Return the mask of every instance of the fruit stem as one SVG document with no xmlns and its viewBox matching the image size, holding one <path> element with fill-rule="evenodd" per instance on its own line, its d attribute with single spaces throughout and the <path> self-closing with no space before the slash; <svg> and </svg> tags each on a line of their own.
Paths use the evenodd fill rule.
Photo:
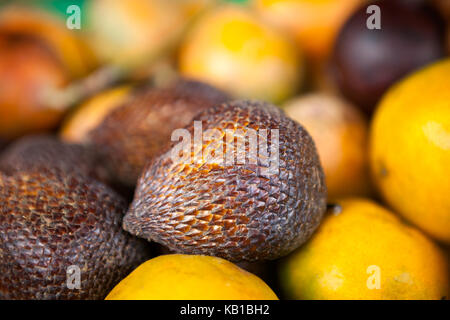
<svg viewBox="0 0 450 320">
<path fill-rule="evenodd" d="M 103 90 L 113 85 L 121 80 L 124 76 L 124 70 L 116 66 L 106 66 L 98 69 L 82 80 L 75 82 L 62 89 L 50 88 L 43 93 L 43 98 L 45 102 L 45 105 L 57 110 L 66 110 L 80 101 L 93 95 L 98 92 Z"/>
</svg>

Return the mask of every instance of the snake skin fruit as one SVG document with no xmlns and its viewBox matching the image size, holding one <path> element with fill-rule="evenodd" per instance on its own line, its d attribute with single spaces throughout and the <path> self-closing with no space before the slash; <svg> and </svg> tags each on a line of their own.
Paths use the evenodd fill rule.
<svg viewBox="0 0 450 320">
<path fill-rule="evenodd" d="M 70 174 L 62 170 L 42 168 L 38 171 L 18 172 L 9 176 L 0 172 L 0 299 L 103 299 L 113 287 L 138 265 L 149 258 L 147 243 L 131 236 L 121 228 L 123 214 L 126 210 L 126 203 L 114 192 L 99 182 L 76 173 Z M 78 268 L 81 281 L 79 287 L 68 288 L 68 275 L 69 268 Z"/>
<path fill-rule="evenodd" d="M 88 147 L 80 145 L 64 143 L 53 136 L 47 135 L 36 135 L 34 136 L 27 136 L 16 141 L 6 148 L 0 156 L 0 170 L 7 174 L 12 174 L 25 171 L 38 171 L 44 168 L 57 168 L 65 172 L 70 173 L 76 172 L 96 179 L 105 183 L 112 181 L 99 156 L 95 151 Z"/>
<path fill-rule="evenodd" d="M 162 146 L 168 141 L 173 130 L 187 125 L 197 113 L 229 99 L 227 94 L 206 84 L 190 80 L 182 79 L 167 87 L 157 88 L 145 88 L 137 92 L 122 106 L 115 109 L 94 129 L 88 135 L 88 139 L 95 148 L 102 152 L 111 171 L 117 176 L 119 181 L 126 185 L 135 186 L 138 178 L 146 163 L 159 152 Z"/>
<path fill-rule="evenodd" d="M 278 108 L 266 103 L 254 101 L 234 101 L 213 107 L 196 116 L 194 120 L 201 122 L 203 131 L 216 128 L 220 133 L 199 148 L 193 147 L 199 152 L 209 148 L 210 155 L 231 152 L 239 152 L 238 148 L 223 148 L 226 129 L 230 129 L 236 140 L 252 129 L 257 132 L 259 141 L 267 141 L 267 150 L 272 150 L 275 135 L 271 130 L 278 130 L 278 171 L 265 171 L 272 162 L 266 162 L 258 155 L 257 163 L 249 161 L 232 163 L 208 161 L 204 153 L 202 157 L 194 151 L 191 160 L 198 157 L 202 161 L 178 162 L 171 151 L 177 150 L 178 141 L 167 145 L 165 151 L 147 165 L 139 180 L 134 200 L 123 222 L 124 229 L 137 236 L 159 243 L 176 252 L 217 256 L 233 261 L 252 261 L 276 259 L 289 253 L 306 241 L 318 226 L 326 209 L 326 190 L 323 171 L 312 139 L 301 125 L 290 119 Z M 191 136 L 195 135 L 195 123 L 186 127 Z M 250 151 L 250 143 L 246 143 L 244 152 L 248 155 Z M 270 133 L 265 136 L 262 129 Z"/>
</svg>

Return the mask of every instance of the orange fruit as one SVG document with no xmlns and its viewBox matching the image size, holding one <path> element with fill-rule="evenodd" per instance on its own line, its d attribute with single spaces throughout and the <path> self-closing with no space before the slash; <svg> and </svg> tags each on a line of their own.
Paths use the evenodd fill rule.
<svg viewBox="0 0 450 320">
<path fill-rule="evenodd" d="M 108 300 L 225 300 L 277 300 L 277 296 L 263 281 L 256 276 L 223 259 L 217 257 L 194 255 L 171 254 L 157 257 L 142 264 L 116 286 L 105 299 Z"/>
<path fill-rule="evenodd" d="M 280 270 L 281 284 L 289 299 L 441 299 L 447 297 L 448 289 L 448 262 L 444 253 L 430 240 L 418 230 L 403 223 L 396 215 L 373 202 L 368 200 L 355 198 L 336 202 L 338 206 L 334 207 L 325 218 L 320 227 L 308 243 L 286 258 Z"/>
<path fill-rule="evenodd" d="M 279 102 L 293 95 L 299 87 L 303 72 L 303 66 L 299 53 L 290 40 L 276 30 L 263 23 L 246 8 L 234 5 L 225 5 L 217 8 L 202 17 L 188 34 L 181 46 L 179 58 L 179 67 L 182 74 L 214 85 L 225 90 L 238 97 L 259 99 L 274 102 Z"/>
<path fill-rule="evenodd" d="M 370 194 L 370 184 L 368 158 L 368 122 L 364 115 L 354 106 L 337 96 L 322 92 L 316 92 L 288 101 L 284 106 L 286 114 L 304 126 L 315 142 L 326 178 L 329 199 L 347 196 L 361 196 Z"/>
<path fill-rule="evenodd" d="M 8 140 L 13 139 L 28 133 L 42 131 L 55 127 L 62 116 L 62 110 L 52 108 L 45 104 L 43 94 L 49 90 L 55 90 L 67 84 L 70 80 L 65 70 L 50 51 L 35 41 L 10 42 L 0 40 L 0 137 Z"/>
<path fill-rule="evenodd" d="M 450 243 L 450 102 L 450 59 L 446 59 L 414 73 L 399 83 L 392 87 L 384 97 L 378 107 L 372 124 L 370 140 L 371 146 L 370 154 L 371 170 L 374 181 L 382 196 L 388 204 L 404 217 L 432 236 L 446 243 Z"/>
</svg>

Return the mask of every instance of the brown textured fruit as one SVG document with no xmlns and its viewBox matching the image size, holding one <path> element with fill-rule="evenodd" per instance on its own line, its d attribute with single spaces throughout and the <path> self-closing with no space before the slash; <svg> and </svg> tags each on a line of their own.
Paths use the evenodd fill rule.
<svg viewBox="0 0 450 320">
<path fill-rule="evenodd" d="M 78 106 L 76 108 L 64 121 L 60 130 L 60 136 L 62 140 L 72 143 L 84 143 L 88 142 L 88 135 L 90 131 L 98 126 L 110 112 L 116 108 L 121 107 L 132 94 L 133 85 L 129 84 L 123 84 L 100 92 Z"/>
<path fill-rule="evenodd" d="M 275 259 L 289 253 L 308 239 L 319 224 L 326 207 L 326 189 L 323 173 L 313 141 L 306 131 L 298 123 L 288 118 L 279 108 L 266 103 L 254 101 L 235 101 L 212 107 L 195 117 L 195 121 L 201 121 L 203 130 L 216 129 L 220 134 L 211 136 L 208 144 L 203 141 L 202 150 L 210 150 L 202 156 L 194 144 L 193 160 L 198 157 L 201 161 L 179 161 L 171 153 L 179 147 L 178 143 L 169 144 L 164 152 L 148 164 L 139 180 L 134 200 L 124 220 L 124 228 L 133 234 L 162 244 L 177 252 L 218 256 L 233 261 Z M 230 129 L 236 141 L 251 129 L 256 130 L 259 143 L 267 141 L 267 150 L 272 150 L 268 159 L 262 155 L 260 146 L 257 164 L 252 161 L 250 143 L 245 143 L 245 149 L 223 148 L 225 129 Z M 264 159 L 277 160 L 273 156 L 277 146 L 273 130 L 279 130 L 278 148 L 279 160 L 270 164 L 278 164 L 278 171 L 267 172 L 268 166 Z M 239 161 L 223 161 L 212 155 L 229 154 L 233 152 L 245 154 L 248 160 L 243 163 Z M 192 137 L 195 125 L 186 126 Z M 268 130 L 266 138 L 260 129 Z"/>
<path fill-rule="evenodd" d="M 100 156 L 92 149 L 81 145 L 65 143 L 50 135 L 37 135 L 35 136 L 27 136 L 18 140 L 10 145 L 0 156 L 0 170 L 9 174 L 19 173 L 22 171 L 37 171 L 48 168 L 56 168 L 67 173 L 79 173 L 93 178 L 103 182 L 108 182 L 110 179 L 107 171 L 102 164 Z"/>
<path fill-rule="evenodd" d="M 146 244 L 124 232 L 121 227 L 122 216 L 126 208 L 126 203 L 114 192 L 102 184 L 83 175 L 73 174 L 57 169 L 41 169 L 24 171 L 9 175 L 0 172 L 0 299 L 103 299 L 114 286 L 139 264 L 149 258 Z M 67 285 L 67 273 L 70 266 L 79 266 L 81 282 L 79 289 L 69 289 Z"/>
<path fill-rule="evenodd" d="M 226 94 L 206 84 L 194 81 L 180 80 L 165 88 L 144 88 L 138 92 L 122 106 L 111 111 L 99 125 L 88 134 L 88 139 L 105 157 L 107 164 L 121 182 L 127 185 L 135 185 L 138 178 L 147 161 L 151 159 L 170 138 L 172 131 L 187 125 L 198 112 L 230 99 Z"/>
</svg>

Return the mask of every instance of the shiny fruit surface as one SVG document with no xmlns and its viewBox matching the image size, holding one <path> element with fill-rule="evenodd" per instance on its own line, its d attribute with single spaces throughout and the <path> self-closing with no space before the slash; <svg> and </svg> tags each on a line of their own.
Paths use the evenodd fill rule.
<svg viewBox="0 0 450 320">
<path fill-rule="evenodd" d="M 450 243 L 450 178 L 450 139 L 450 58 L 428 66 L 413 74 L 389 90 L 379 105 L 372 124 L 370 141 L 371 149 L 371 170 L 375 183 L 386 202 L 405 218 L 433 237 L 443 242 Z"/>
<path fill-rule="evenodd" d="M 294 94 L 299 88 L 303 75 L 303 67 L 300 55 L 292 42 L 281 33 L 265 24 L 247 9 L 236 6 L 226 5 L 213 10 L 202 17 L 188 34 L 181 47 L 179 59 L 180 70 L 183 75 L 205 81 L 225 90 L 237 97 L 266 100 L 273 102 L 279 102 Z"/>
<path fill-rule="evenodd" d="M 230 300 L 278 300 L 277 296 L 261 279 L 250 273 L 225 260 L 216 257 L 173 254 L 175 255 L 163 255 L 143 263 L 113 289 L 105 299 L 110 300 Z"/>
<path fill-rule="evenodd" d="M 280 278 L 288 298 L 295 299 L 364 299 L 370 300 L 385 299 L 441 299 L 447 296 L 448 288 L 448 274 L 446 257 L 438 247 L 418 230 L 405 224 L 395 215 L 372 201 L 364 199 L 350 199 L 336 202 L 336 206 L 329 212 L 318 231 L 309 242 L 287 258 L 280 270 Z"/>
</svg>

